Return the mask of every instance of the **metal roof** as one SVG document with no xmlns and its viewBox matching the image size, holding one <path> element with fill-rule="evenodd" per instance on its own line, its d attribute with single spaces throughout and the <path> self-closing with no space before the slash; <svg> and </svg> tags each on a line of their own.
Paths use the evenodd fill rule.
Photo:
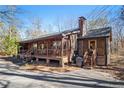
<svg viewBox="0 0 124 93">
<path fill-rule="evenodd" d="M 78 38 L 79 39 L 86 39 L 91 38 L 104 37 L 109 37 L 111 32 L 111 27 L 104 27 L 106 28 L 102 28 L 90 30 L 86 33 L 87 34 L 83 36 Z"/>
</svg>

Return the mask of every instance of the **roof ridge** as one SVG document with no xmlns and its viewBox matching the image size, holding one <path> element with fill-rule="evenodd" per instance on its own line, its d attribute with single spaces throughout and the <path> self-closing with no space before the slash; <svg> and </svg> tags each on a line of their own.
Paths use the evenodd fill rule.
<svg viewBox="0 0 124 93">
<path fill-rule="evenodd" d="M 111 29 L 111 27 L 109 25 L 108 27 L 104 27 L 95 29 L 88 30 L 91 31 L 98 30 L 107 29 Z"/>
<path fill-rule="evenodd" d="M 79 30 L 79 28 L 73 28 L 75 29 L 66 30 L 59 32 L 55 32 L 44 34 L 34 38 L 25 39 L 20 41 L 20 42 L 25 41 L 31 40 L 38 39 L 50 36 L 60 34 L 70 32 Z"/>
<path fill-rule="evenodd" d="M 87 38 L 100 37 L 106 37 L 111 35 L 108 33 L 111 33 L 111 27 L 103 27 L 105 28 L 94 29 L 87 32 L 89 33 L 87 33 L 82 37 L 81 37 L 78 39 L 83 38 Z"/>
</svg>

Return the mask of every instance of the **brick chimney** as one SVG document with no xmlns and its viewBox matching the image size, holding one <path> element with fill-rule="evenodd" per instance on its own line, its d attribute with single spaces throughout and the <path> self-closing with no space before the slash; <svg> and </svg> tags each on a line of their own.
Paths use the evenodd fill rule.
<svg viewBox="0 0 124 93">
<path fill-rule="evenodd" d="M 80 32 L 78 36 L 80 37 L 85 35 L 86 33 L 86 18 L 82 16 L 80 17 L 79 18 L 79 26 Z"/>
</svg>

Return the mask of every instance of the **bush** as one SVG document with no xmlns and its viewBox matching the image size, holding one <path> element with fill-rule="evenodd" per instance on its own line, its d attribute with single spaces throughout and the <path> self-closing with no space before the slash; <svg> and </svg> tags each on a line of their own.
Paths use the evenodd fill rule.
<svg viewBox="0 0 124 93">
<path fill-rule="evenodd" d="M 17 55 L 18 47 L 18 45 L 16 37 L 10 37 L 10 35 L 7 35 L 4 39 L 2 43 L 3 43 L 4 49 L 3 49 L 5 54 L 8 55 Z"/>
</svg>

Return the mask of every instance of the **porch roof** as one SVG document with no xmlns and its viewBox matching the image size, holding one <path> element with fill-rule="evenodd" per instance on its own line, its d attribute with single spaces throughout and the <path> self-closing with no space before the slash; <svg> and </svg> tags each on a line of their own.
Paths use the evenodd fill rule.
<svg viewBox="0 0 124 93">
<path fill-rule="evenodd" d="M 106 28 L 102 28 L 90 30 L 86 33 L 87 34 L 83 36 L 78 38 L 78 40 L 83 39 L 97 38 L 100 37 L 111 37 L 111 27 L 104 27 Z"/>
<path fill-rule="evenodd" d="M 64 35 L 67 35 L 71 33 L 75 32 L 79 30 L 79 28 L 75 28 L 77 29 L 66 30 L 61 32 L 56 32 L 43 35 L 40 36 L 35 38 L 27 39 L 20 41 L 18 42 L 23 43 L 27 43 L 41 40 L 53 38 L 60 37 Z"/>
</svg>

